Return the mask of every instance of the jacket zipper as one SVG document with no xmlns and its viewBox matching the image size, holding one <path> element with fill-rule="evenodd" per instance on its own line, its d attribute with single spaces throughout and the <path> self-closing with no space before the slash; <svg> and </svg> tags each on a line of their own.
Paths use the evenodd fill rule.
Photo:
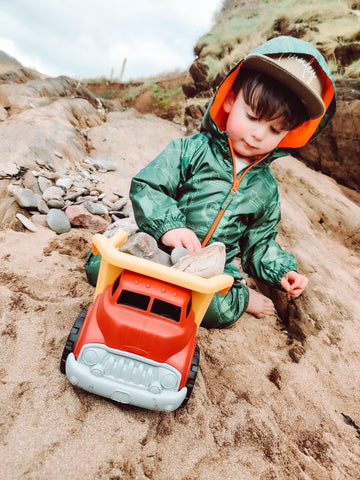
<svg viewBox="0 0 360 480">
<path fill-rule="evenodd" d="M 264 155 L 247 167 L 245 171 L 241 175 L 237 180 L 236 175 L 236 168 L 235 157 L 233 149 L 230 138 L 229 139 L 229 145 L 232 158 L 233 168 L 233 183 L 231 188 L 217 215 L 208 232 L 205 238 L 202 243 L 202 248 L 206 246 L 216 229 L 225 211 L 229 205 L 236 193 L 239 187 L 242 180 L 249 170 L 262 161 L 266 158 L 269 154 Z"/>
</svg>

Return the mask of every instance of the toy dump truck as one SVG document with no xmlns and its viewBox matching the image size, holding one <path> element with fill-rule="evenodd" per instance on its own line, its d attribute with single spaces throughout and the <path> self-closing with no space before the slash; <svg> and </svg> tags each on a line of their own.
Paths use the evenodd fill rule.
<svg viewBox="0 0 360 480">
<path fill-rule="evenodd" d="M 122 252 L 118 250 L 127 240 L 127 232 L 121 232 L 109 239 L 97 233 L 93 239 L 93 254 L 102 254 L 94 301 L 88 311 L 80 313 L 69 335 L 61 358 L 60 369 L 73 385 L 124 404 L 129 404 L 153 410 L 172 411 L 187 403 L 193 388 L 199 364 L 199 351 L 196 339 L 196 332 L 215 292 L 226 293 L 234 281 L 231 276 L 223 274 L 207 279 Z"/>
</svg>

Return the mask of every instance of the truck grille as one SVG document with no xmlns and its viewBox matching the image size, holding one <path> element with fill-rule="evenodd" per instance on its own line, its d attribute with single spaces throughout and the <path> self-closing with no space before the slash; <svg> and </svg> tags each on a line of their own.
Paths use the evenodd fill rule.
<svg viewBox="0 0 360 480">
<path fill-rule="evenodd" d="M 83 347 L 78 360 L 82 365 L 86 366 L 91 374 L 96 377 L 105 377 L 113 380 L 121 384 L 129 384 L 159 393 L 164 388 L 168 390 L 178 390 L 181 378 L 179 372 L 171 366 L 150 360 L 137 355 L 112 349 L 104 345 L 90 344 Z"/>
</svg>

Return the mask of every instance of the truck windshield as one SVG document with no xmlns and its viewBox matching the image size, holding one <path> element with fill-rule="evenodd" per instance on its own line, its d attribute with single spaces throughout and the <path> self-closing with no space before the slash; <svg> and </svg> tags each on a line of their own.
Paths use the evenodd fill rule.
<svg viewBox="0 0 360 480">
<path fill-rule="evenodd" d="M 180 321 L 181 312 L 181 308 L 180 307 L 158 299 L 154 299 L 153 304 L 151 308 L 151 312 L 158 315 L 168 318 L 176 322 Z"/>
<path fill-rule="evenodd" d="M 138 293 L 127 290 L 122 290 L 117 300 L 117 303 L 120 304 L 129 306 L 142 310 L 146 311 L 150 300 L 150 296 L 146 296 Z"/>
</svg>

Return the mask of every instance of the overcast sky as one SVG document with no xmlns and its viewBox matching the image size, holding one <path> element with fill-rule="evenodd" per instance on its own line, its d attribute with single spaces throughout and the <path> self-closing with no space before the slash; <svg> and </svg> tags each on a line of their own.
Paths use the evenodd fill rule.
<svg viewBox="0 0 360 480">
<path fill-rule="evenodd" d="M 32 68 L 51 76 L 66 75 L 77 78 L 95 78 L 103 76 L 110 77 L 113 68 L 114 77 L 119 77 L 124 58 L 127 59 L 123 80 L 146 77 L 176 70 L 186 70 L 194 59 L 193 48 L 199 38 L 210 29 L 213 24 L 215 12 L 221 7 L 223 0 L 0 0 L 0 50 L 14 57 L 26 67 Z"/>
</svg>

